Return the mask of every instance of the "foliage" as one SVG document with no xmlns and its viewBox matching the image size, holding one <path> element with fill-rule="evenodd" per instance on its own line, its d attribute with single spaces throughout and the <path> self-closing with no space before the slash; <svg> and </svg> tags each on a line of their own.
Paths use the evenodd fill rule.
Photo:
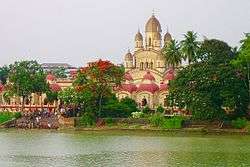
<svg viewBox="0 0 250 167">
<path fill-rule="evenodd" d="M 21 113 L 19 112 L 15 113 L 9 112 L 0 112 L 0 124 L 11 120 L 15 118 L 16 118 L 16 119 L 21 117 Z"/>
<path fill-rule="evenodd" d="M 82 112 L 92 112 L 96 110 L 95 104 L 93 101 L 93 96 L 92 92 L 85 90 L 87 91 L 78 91 L 74 88 L 70 87 L 63 90 L 58 93 L 58 99 L 66 105 L 72 105 L 81 107 Z"/>
<path fill-rule="evenodd" d="M 53 102 L 58 100 L 58 92 L 48 91 L 46 93 L 46 99 L 48 103 L 53 103 Z"/>
<path fill-rule="evenodd" d="M 184 36 L 185 39 L 181 41 L 181 51 L 183 55 L 185 60 L 189 60 L 188 61 L 189 64 L 193 62 L 197 61 L 197 53 L 199 49 L 199 42 L 197 40 L 197 33 L 195 33 L 192 31 L 188 31 Z"/>
<path fill-rule="evenodd" d="M 14 95 L 19 96 L 23 98 L 23 104 L 24 106 L 25 98 L 27 98 L 33 93 L 39 92 L 40 93 L 44 92 L 47 90 L 47 86 L 44 73 L 40 65 L 35 61 L 23 61 L 19 62 L 15 62 L 14 64 L 10 65 L 10 70 L 9 74 L 10 86 L 9 84 L 10 90 Z"/>
<path fill-rule="evenodd" d="M 86 112 L 81 116 L 80 120 L 80 124 L 81 126 L 90 127 L 94 125 L 95 125 L 96 120 L 95 119 L 94 115 L 92 113 Z"/>
<path fill-rule="evenodd" d="M 156 127 L 160 127 L 164 125 L 163 124 L 165 120 L 164 115 L 162 114 L 156 113 L 158 114 L 153 114 L 153 115 L 149 117 L 150 124 L 151 124 Z"/>
<path fill-rule="evenodd" d="M 165 61 L 168 66 L 176 67 L 177 66 L 181 64 L 182 56 L 180 50 L 180 44 L 175 40 L 171 40 L 170 43 L 166 44 L 164 47 L 162 52 L 165 58 Z"/>
<path fill-rule="evenodd" d="M 66 69 L 63 67 L 59 67 L 61 68 L 58 68 L 54 70 L 50 71 L 55 75 L 56 78 L 67 78 Z"/>
<path fill-rule="evenodd" d="M 100 60 L 99 61 L 91 63 L 88 67 L 82 68 L 78 74 L 74 84 L 73 84 L 77 91 L 81 92 L 88 91 L 92 93 L 93 97 L 93 102 L 94 102 L 97 109 L 95 112 L 95 116 L 99 116 L 103 115 L 103 104 L 104 104 L 103 100 L 107 97 L 112 95 L 112 91 L 113 87 L 120 85 L 123 78 L 124 73 L 123 69 L 115 65 L 108 61 L 104 61 Z M 117 106 L 110 106 L 112 109 L 112 107 L 121 109 L 121 107 Z"/>
<path fill-rule="evenodd" d="M 114 124 L 114 120 L 110 117 L 106 119 L 105 120 L 105 125 L 110 126 L 112 126 Z"/>
<path fill-rule="evenodd" d="M 246 79 L 247 77 L 247 80 L 245 80 L 246 84 L 248 87 L 249 99 L 250 97 L 250 33 L 246 33 L 248 34 L 245 34 L 245 38 L 241 41 L 241 45 L 238 56 L 233 60 L 232 59 L 232 64 L 239 69 L 240 73 L 242 71 Z M 249 101 L 250 103 L 250 98 Z"/>
<path fill-rule="evenodd" d="M 165 110 L 161 105 L 157 107 L 156 112 L 160 113 L 164 113 Z"/>
<path fill-rule="evenodd" d="M 149 118 L 150 124 L 156 127 L 162 128 L 165 129 L 175 129 L 182 128 L 182 124 L 184 119 L 183 118 L 178 116 L 170 118 L 165 118 L 163 114 L 156 113 L 158 114 L 154 114 Z"/>
<path fill-rule="evenodd" d="M 200 48 L 198 52 L 198 58 L 203 62 L 204 62 L 216 65 L 221 64 L 228 64 L 235 56 L 232 48 L 226 43 L 222 41 L 215 39 L 210 39 L 212 40 L 205 39 L 201 44 Z"/>
<path fill-rule="evenodd" d="M 165 129 L 178 129 L 182 128 L 183 118 L 181 117 L 176 117 L 178 116 L 170 118 L 164 120 L 164 121 L 161 127 Z"/>
<path fill-rule="evenodd" d="M 101 117 L 105 117 L 120 118 L 126 118 L 130 116 L 132 112 L 136 112 L 137 110 L 137 105 L 135 101 L 127 97 L 125 98 L 120 101 L 114 96 L 110 98 L 106 100 L 106 101 L 103 105 L 103 110 L 101 114 Z"/>
<path fill-rule="evenodd" d="M 2 66 L 4 67 L 0 67 L 0 83 L 1 81 L 4 85 L 6 82 L 8 77 L 9 71 L 9 67 L 7 66 Z"/>
<path fill-rule="evenodd" d="M 144 113 L 140 111 L 136 111 L 138 112 L 133 112 L 131 113 L 132 117 L 133 118 L 137 118 L 135 119 L 142 118 L 144 117 Z"/>
<path fill-rule="evenodd" d="M 204 57 L 201 62 L 197 62 L 186 67 L 179 71 L 176 78 L 170 85 L 170 93 L 173 97 L 175 105 L 182 109 L 186 109 L 192 112 L 193 119 L 207 120 L 222 119 L 226 116 L 227 112 L 236 116 L 244 116 L 246 113 L 247 102 L 248 96 L 246 86 L 243 81 L 238 72 L 229 62 L 233 55 L 226 55 L 231 53 L 231 49 L 226 43 L 215 40 L 210 41 L 206 40 L 201 46 Z M 211 49 L 214 45 L 215 50 Z M 222 56 L 223 60 L 219 57 Z"/>
<path fill-rule="evenodd" d="M 237 118 L 237 119 L 232 121 L 232 125 L 234 128 L 241 129 L 246 127 L 248 123 L 248 122 L 246 118 Z"/>
<path fill-rule="evenodd" d="M 144 114 L 149 114 L 151 111 L 149 107 L 147 106 L 143 108 L 142 111 Z"/>
</svg>

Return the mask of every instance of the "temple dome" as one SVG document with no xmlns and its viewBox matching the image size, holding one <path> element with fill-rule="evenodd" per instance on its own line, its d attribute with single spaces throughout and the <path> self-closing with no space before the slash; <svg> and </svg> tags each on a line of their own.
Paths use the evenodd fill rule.
<svg viewBox="0 0 250 167">
<path fill-rule="evenodd" d="M 135 36 L 135 41 L 143 41 L 143 37 L 141 33 L 140 32 L 139 30 Z"/>
<path fill-rule="evenodd" d="M 138 92 L 142 91 L 151 92 L 149 93 L 154 93 L 159 90 L 159 87 L 156 83 L 152 82 L 150 83 L 141 83 L 138 88 L 137 90 Z"/>
<path fill-rule="evenodd" d="M 168 31 L 164 36 L 164 42 L 171 41 L 172 39 L 172 37 L 170 33 Z"/>
<path fill-rule="evenodd" d="M 125 60 L 132 60 L 133 58 L 133 56 L 130 52 L 129 50 L 128 52 L 125 56 Z"/>
<path fill-rule="evenodd" d="M 162 38 L 160 32 L 157 33 L 155 38 L 158 40 L 161 40 Z"/>
<path fill-rule="evenodd" d="M 135 84 L 129 83 L 125 83 L 121 85 L 118 89 L 118 90 L 123 91 L 125 91 L 131 93 L 137 90 L 137 88 Z"/>
<path fill-rule="evenodd" d="M 150 19 L 147 21 L 145 29 L 146 32 L 162 32 L 160 23 L 157 18 L 153 15 L 152 15 Z"/>
</svg>

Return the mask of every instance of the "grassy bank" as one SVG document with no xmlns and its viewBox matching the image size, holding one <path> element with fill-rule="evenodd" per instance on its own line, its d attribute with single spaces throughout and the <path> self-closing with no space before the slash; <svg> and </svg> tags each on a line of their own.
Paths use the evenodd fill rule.
<svg viewBox="0 0 250 167">
<path fill-rule="evenodd" d="M 19 118 L 21 115 L 19 112 L 15 113 L 9 112 L 0 112 L 0 124 L 4 123 L 5 122 L 9 121 L 13 119 Z"/>
</svg>

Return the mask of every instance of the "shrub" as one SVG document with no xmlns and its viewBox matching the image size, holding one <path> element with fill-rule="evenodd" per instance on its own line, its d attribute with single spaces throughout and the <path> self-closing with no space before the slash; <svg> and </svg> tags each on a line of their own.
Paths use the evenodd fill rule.
<svg viewBox="0 0 250 167">
<path fill-rule="evenodd" d="M 182 128 L 182 126 L 183 118 L 179 117 L 172 117 L 174 118 L 165 119 L 163 124 L 162 127 L 162 128 L 167 129 L 177 129 Z"/>
<path fill-rule="evenodd" d="M 150 122 L 153 126 L 158 127 L 165 129 L 177 129 L 182 127 L 183 118 L 181 117 L 175 117 L 169 118 L 165 118 L 164 115 L 160 114 L 155 114 L 153 115 L 149 118 Z"/>
<path fill-rule="evenodd" d="M 237 119 L 232 121 L 232 125 L 234 128 L 241 129 L 246 127 L 248 122 L 246 118 L 237 118 Z"/>
<path fill-rule="evenodd" d="M 151 110 L 150 109 L 147 105 L 145 108 L 143 108 L 142 112 L 145 114 L 149 114 Z"/>
<path fill-rule="evenodd" d="M 165 119 L 163 115 L 161 114 L 155 114 L 153 115 L 149 118 L 150 124 L 154 125 L 152 126 L 161 127 L 163 124 Z"/>
<path fill-rule="evenodd" d="M 157 107 L 156 111 L 159 113 L 164 113 L 165 110 L 161 105 Z"/>
<path fill-rule="evenodd" d="M 16 112 L 14 115 L 15 118 L 17 119 L 21 117 L 22 116 L 21 112 Z"/>
<path fill-rule="evenodd" d="M 110 118 L 106 118 L 105 120 L 105 124 L 108 126 L 112 126 L 114 124 L 114 120 L 113 119 L 109 117 Z"/>
<path fill-rule="evenodd" d="M 87 113 L 84 113 L 80 119 L 80 125 L 87 127 L 95 125 L 95 118 L 93 114 L 89 113 L 85 112 Z"/>
<path fill-rule="evenodd" d="M 144 114 L 143 112 L 133 112 L 131 113 L 132 117 L 133 118 L 137 118 L 135 119 L 141 118 L 145 115 Z"/>
<path fill-rule="evenodd" d="M 133 100 L 129 98 L 125 98 L 120 101 L 116 98 L 112 99 L 108 99 L 106 103 L 103 106 L 102 112 L 100 116 L 106 118 L 104 117 L 121 118 L 126 118 L 130 116 L 132 112 L 134 112 L 138 111 L 136 102 Z"/>
</svg>

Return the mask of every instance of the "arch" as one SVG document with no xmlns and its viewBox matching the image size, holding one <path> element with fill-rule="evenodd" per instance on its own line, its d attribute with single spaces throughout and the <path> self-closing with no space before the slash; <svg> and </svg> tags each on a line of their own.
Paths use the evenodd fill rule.
<svg viewBox="0 0 250 167">
<path fill-rule="evenodd" d="M 140 65 L 140 69 L 143 70 L 144 64 L 143 66 L 143 62 L 141 62 Z"/>
<path fill-rule="evenodd" d="M 147 62 L 146 61 L 145 66 L 146 69 L 149 68 L 149 63 Z"/>
<path fill-rule="evenodd" d="M 150 68 L 153 69 L 153 62 L 150 63 Z"/>
<path fill-rule="evenodd" d="M 146 98 L 144 97 L 141 102 L 141 104 L 143 107 L 147 105 L 147 103 L 148 103 Z"/>
</svg>

